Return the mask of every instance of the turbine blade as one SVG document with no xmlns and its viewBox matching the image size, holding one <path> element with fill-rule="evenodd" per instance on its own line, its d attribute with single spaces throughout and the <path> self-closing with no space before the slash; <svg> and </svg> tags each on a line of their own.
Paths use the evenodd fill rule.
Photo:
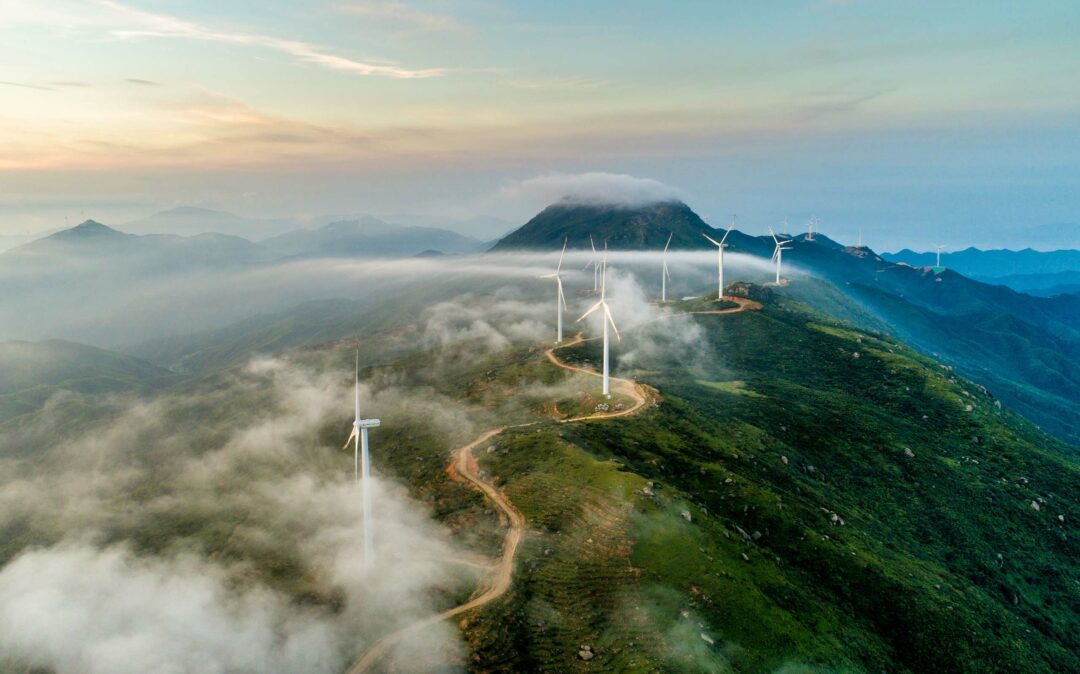
<svg viewBox="0 0 1080 674">
<path fill-rule="evenodd" d="M 590 245 L 594 254 L 597 252 L 592 235 L 591 234 L 589 235 Z"/>
<path fill-rule="evenodd" d="M 664 248 L 664 252 L 666 253 L 668 251 L 671 241 L 673 237 L 673 231 L 669 233 L 669 237 L 666 244 Z"/>
<path fill-rule="evenodd" d="M 565 309 L 567 306 L 563 291 L 563 287 L 561 282 L 561 278 L 556 277 L 558 289 L 558 295 L 561 305 Z"/>
<path fill-rule="evenodd" d="M 356 435 L 357 431 L 354 425 L 353 428 L 347 440 L 342 449 L 343 450 L 347 450 L 350 444 Z"/>
<path fill-rule="evenodd" d="M 733 215 L 732 221 L 721 240 L 719 245 L 723 246 L 726 241 L 726 239 L 731 232 L 735 225 L 735 216 Z"/>
<path fill-rule="evenodd" d="M 605 302 L 604 309 L 606 318 L 610 323 L 614 331 L 616 337 L 618 341 L 621 341 L 621 336 L 612 316 L 609 307 Z"/>
<path fill-rule="evenodd" d="M 595 312 L 598 309 L 605 305 L 604 301 L 602 300 L 595 304 L 584 313 L 576 322 L 580 322 L 588 316 Z"/>
<path fill-rule="evenodd" d="M 602 303 L 606 295 L 606 279 L 607 261 L 608 247 L 607 242 L 605 239 L 601 277 L 601 301 Z"/>
<path fill-rule="evenodd" d="M 719 246 L 722 244 L 721 243 L 704 233 L 701 235 L 715 245 Z"/>
<path fill-rule="evenodd" d="M 555 274 L 557 275 L 561 270 L 561 268 L 565 254 L 567 246 L 567 239 L 568 238 L 564 237 L 564 244 L 560 256 Z"/>
<path fill-rule="evenodd" d="M 774 239 L 774 243 L 775 241 L 779 246 L 779 241 L 776 236 L 771 227 L 770 225 L 769 230 L 770 236 Z"/>
</svg>

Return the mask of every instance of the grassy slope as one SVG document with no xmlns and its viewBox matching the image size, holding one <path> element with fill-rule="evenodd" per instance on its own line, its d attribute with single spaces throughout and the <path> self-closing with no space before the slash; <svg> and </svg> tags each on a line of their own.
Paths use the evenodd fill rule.
<svg viewBox="0 0 1080 674">
<path fill-rule="evenodd" d="M 475 671 L 636 671 L 800 671 L 804 668 L 863 671 L 1070 671 L 1079 668 L 1075 635 L 1080 627 L 1080 589 L 1070 529 L 1080 516 L 1078 469 L 1063 456 L 1069 451 L 1005 410 L 973 385 L 893 342 L 861 334 L 790 304 L 735 315 L 698 317 L 709 343 L 685 361 L 641 363 L 638 378 L 659 388 L 664 404 L 637 417 L 567 425 L 546 422 L 502 435 L 480 454 L 483 468 L 497 477 L 530 524 L 511 596 L 463 622 Z M 491 426 L 535 419 L 547 397 L 523 401 L 522 382 L 553 386 L 570 375 L 549 365 L 533 346 L 479 357 L 469 344 L 440 352 L 438 376 L 431 375 L 431 353 L 373 353 L 363 375 L 377 384 L 385 379 L 439 399 L 467 404 L 473 425 L 450 438 L 405 409 L 405 418 L 384 418 L 376 467 L 400 476 L 466 544 L 492 554 L 500 540 L 497 517 L 476 493 L 445 478 L 446 452 Z M 174 539 L 194 539 L 224 558 L 249 559 L 273 585 L 301 597 L 314 590 L 289 549 L 258 548 L 225 534 L 248 513 L 208 521 L 187 513 L 159 512 L 153 526 L 114 533 L 148 552 L 164 549 Z M 223 373 L 181 386 L 179 393 L 220 392 L 222 397 L 196 396 L 169 422 L 208 428 L 194 444 L 208 449 L 222 442 L 211 429 L 227 427 L 229 417 L 262 405 L 258 390 L 225 394 L 231 375 Z M 322 463 L 348 469 L 348 455 L 336 451 L 346 430 L 348 409 L 340 420 L 301 448 Z M 351 346 L 295 353 L 312 366 L 350 372 Z M 564 353 L 566 360 L 597 363 L 599 346 L 591 342 Z M 29 533 L 8 537 L 4 558 L 26 543 L 48 540 Z M 590 663 L 576 656 L 582 643 L 596 654 Z M 597 380 L 575 375 L 584 390 Z"/>
<path fill-rule="evenodd" d="M 159 390 L 180 380 L 180 377 L 139 359 L 85 345 L 59 340 L 49 340 L 37 342 L 12 341 L 0 343 L 0 425 L 39 410 L 45 403 L 59 394 L 66 393 L 70 396 L 99 397 L 117 393 L 146 393 Z"/>
<path fill-rule="evenodd" d="M 1080 625 L 1077 546 L 1067 533 L 1079 516 L 1080 471 L 1064 456 L 1068 450 L 1005 410 L 980 389 L 896 343 L 823 322 L 805 311 L 772 306 L 761 312 L 702 318 L 715 359 L 686 372 L 677 362 L 649 365 L 646 380 L 660 389 L 665 404 L 641 417 L 518 432 L 501 438 L 482 463 L 494 474 L 507 477 L 506 489 L 536 530 L 527 543 L 513 600 L 492 609 L 469 629 L 478 669 L 630 670 L 767 671 L 796 664 L 869 671 L 1071 671 L 1080 667 L 1075 635 Z M 587 664 L 575 655 L 586 642 L 598 655 Z M 652 498 L 639 493 L 646 480 L 663 483 Z"/>
</svg>

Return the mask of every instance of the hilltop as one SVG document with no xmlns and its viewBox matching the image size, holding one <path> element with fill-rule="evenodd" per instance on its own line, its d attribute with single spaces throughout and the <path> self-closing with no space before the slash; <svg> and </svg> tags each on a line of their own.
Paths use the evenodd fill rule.
<svg viewBox="0 0 1080 674">
<path fill-rule="evenodd" d="M 605 240 L 612 250 L 645 250 L 662 249 L 672 233 L 671 249 L 698 249 L 710 245 L 700 234 L 714 235 L 714 230 L 683 202 L 667 201 L 634 207 L 611 204 L 587 204 L 565 201 L 548 206 L 521 227 L 502 238 L 491 248 L 493 252 L 527 249 L 548 249 L 561 247 L 564 237 L 571 248 L 590 248 L 590 235 L 599 248 Z"/>
</svg>

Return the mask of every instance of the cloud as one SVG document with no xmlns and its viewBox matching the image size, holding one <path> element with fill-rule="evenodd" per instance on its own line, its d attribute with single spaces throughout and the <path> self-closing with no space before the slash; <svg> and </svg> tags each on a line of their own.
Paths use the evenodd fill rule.
<svg viewBox="0 0 1080 674">
<path fill-rule="evenodd" d="M 100 551 L 86 544 L 65 544 L 52 549 L 26 552 L 0 571 L 0 649 L 31 664 L 53 668 L 59 674 L 136 674 L 153 671 L 202 672 L 339 672 L 342 656 L 334 628 L 326 614 L 293 609 L 286 598 L 267 589 L 230 590 L 226 572 L 190 554 L 171 558 L 138 558 L 121 545 Z"/>
<path fill-rule="evenodd" d="M 587 90 L 601 88 L 609 83 L 605 80 L 597 80 L 581 76 L 569 76 L 546 79 L 528 80 L 512 80 L 505 82 L 511 87 L 530 90 Z"/>
<path fill-rule="evenodd" d="M 468 558 L 402 486 L 384 478 L 374 480 L 376 563 L 371 569 L 362 563 L 360 502 L 352 476 L 352 457 L 336 450 L 345 438 L 352 391 L 333 368 L 313 371 L 290 361 L 267 359 L 218 378 L 210 389 L 149 400 L 101 402 L 114 409 L 70 441 L 56 442 L 67 405 L 59 399 L 6 441 L 39 450 L 29 454 L 0 452 L 0 521 L 19 523 L 19 537 L 5 543 L 5 556 L 32 541 L 0 570 L 0 650 L 4 660 L 52 669 L 59 674 L 164 671 L 189 672 L 338 672 L 378 635 L 435 612 L 438 592 L 459 592 L 475 583 L 475 572 L 460 563 Z M 374 391 L 361 390 L 363 407 L 399 428 L 418 419 L 397 420 L 395 409 L 422 410 L 424 423 L 443 433 L 451 420 L 457 430 L 467 425 L 435 397 L 394 389 Z M 455 628 L 440 624 L 425 631 L 425 649 L 403 653 L 396 670 L 430 671 L 421 655 L 459 649 Z M 380 431 L 373 439 L 376 452 L 405 451 Z M 341 431 L 328 448 L 321 440 L 329 428 Z"/>
<path fill-rule="evenodd" d="M 128 84 L 143 86 L 158 86 L 158 83 L 150 80 L 135 78 L 129 78 L 125 80 Z"/>
<path fill-rule="evenodd" d="M 150 38 L 184 39 L 261 47 L 286 54 L 302 62 L 330 69 L 362 75 L 381 76 L 400 79 L 430 78 L 443 75 L 446 71 L 442 68 L 412 69 L 389 62 L 376 63 L 356 60 L 330 53 L 326 48 L 310 43 L 257 33 L 218 30 L 201 24 L 165 14 L 154 13 L 127 6 L 113 0 L 99 0 L 94 4 L 102 11 L 97 14 L 88 14 L 83 7 L 57 3 L 43 3 L 29 7 L 3 7 L 4 17 L 8 23 L 30 23 L 56 30 L 100 29 L 119 39 Z"/>
<path fill-rule="evenodd" d="M 8 81 L 0 81 L 0 85 L 22 88 L 45 91 L 56 91 L 54 87 Z"/>
<path fill-rule="evenodd" d="M 416 9 L 396 0 L 383 1 L 355 2 L 347 4 L 335 5 L 334 10 L 341 13 L 368 18 L 381 19 L 408 25 L 419 30 L 449 32 L 462 31 L 465 27 L 454 17 L 426 12 Z"/>
<path fill-rule="evenodd" d="M 634 206 L 679 198 L 678 190 L 653 179 L 635 177 L 630 175 L 599 172 L 590 172 L 579 174 L 552 173 L 524 180 L 504 187 L 499 194 L 501 199 L 546 205 L 558 201 Z"/>
<path fill-rule="evenodd" d="M 358 61 L 326 52 L 321 47 L 304 42 L 251 33 L 217 31 L 198 24 L 167 15 L 156 14 L 124 6 L 111 0 L 99 0 L 101 5 L 110 9 L 129 23 L 129 27 L 113 29 L 110 33 L 121 38 L 152 37 L 176 38 L 235 44 L 259 46 L 291 55 L 300 61 L 315 64 L 326 68 L 364 75 L 376 75 L 404 79 L 436 77 L 445 74 L 445 70 L 440 68 L 424 69 L 411 69 L 391 64 L 378 64 Z"/>
</svg>

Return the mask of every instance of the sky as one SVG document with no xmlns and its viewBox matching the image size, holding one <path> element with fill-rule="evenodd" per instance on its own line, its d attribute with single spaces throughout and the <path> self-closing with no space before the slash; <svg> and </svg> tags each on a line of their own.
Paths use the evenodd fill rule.
<svg viewBox="0 0 1080 674">
<path fill-rule="evenodd" d="M 633 185 L 663 185 L 716 226 L 735 213 L 750 232 L 816 215 L 824 232 L 851 241 L 859 230 L 878 248 L 990 245 L 1038 228 L 1080 233 L 1080 179 L 1080 5 L 1073 0 L 1027 2 L 981 1 L 792 0 L 769 2 L 503 2 L 499 0 L 217 0 L 0 0 L 0 236 L 48 230 L 91 217 L 116 226 L 180 204 L 220 209 L 248 217 L 313 217 L 326 213 L 418 214 L 459 221 L 487 215 L 518 225 L 543 206 L 549 191 L 533 189 L 611 173 Z"/>
</svg>

